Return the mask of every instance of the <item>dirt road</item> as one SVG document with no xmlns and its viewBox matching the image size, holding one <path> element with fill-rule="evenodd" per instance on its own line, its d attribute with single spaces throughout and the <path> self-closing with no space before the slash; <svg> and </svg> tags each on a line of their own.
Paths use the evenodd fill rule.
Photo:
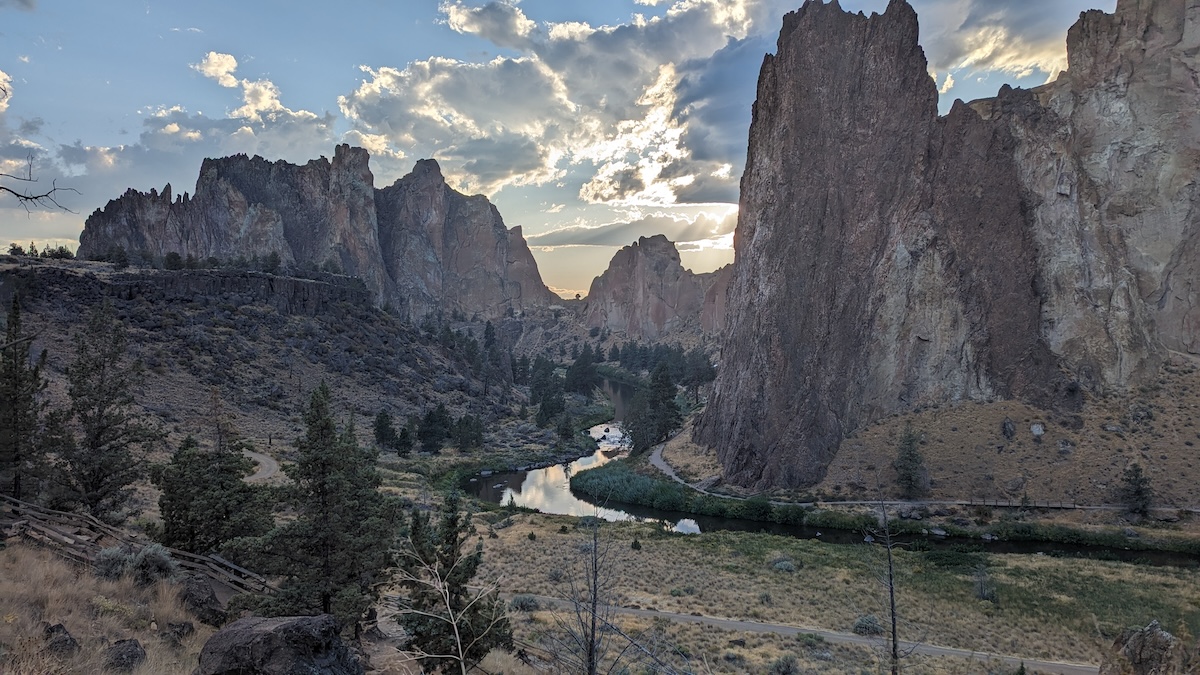
<svg viewBox="0 0 1200 675">
<path fill-rule="evenodd" d="M 266 482 L 278 473 L 280 466 L 277 460 L 267 455 L 249 450 L 243 450 L 243 454 L 258 464 L 258 467 L 255 473 L 245 478 L 245 482 Z"/>
</svg>

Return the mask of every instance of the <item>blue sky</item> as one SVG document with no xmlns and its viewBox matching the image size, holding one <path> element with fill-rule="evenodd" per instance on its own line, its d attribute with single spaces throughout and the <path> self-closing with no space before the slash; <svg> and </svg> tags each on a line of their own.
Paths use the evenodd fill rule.
<svg viewBox="0 0 1200 675">
<path fill-rule="evenodd" d="M 86 216 L 130 187 L 145 191 L 171 183 L 176 192 L 193 190 L 201 158 L 241 152 L 296 162 L 331 154 L 336 142 L 367 146 L 377 186 L 389 185 L 425 156 L 438 159 L 454 188 L 491 197 L 510 226 L 522 225 L 549 286 L 567 293 L 584 292 L 618 247 L 660 232 L 679 243 L 685 264 L 703 272 L 732 260 L 731 235 L 757 73 L 763 54 L 772 51 L 783 15 L 801 0 L 530 0 L 498 2 L 431 0 L 356 0 L 339 3 L 260 1 L 186 3 L 158 1 L 0 0 L 0 84 L 10 93 L 0 104 L 0 173 L 22 173 L 30 156 L 38 179 L 78 189 L 62 199 L 73 212 L 22 209 L 0 197 L 0 240 L 75 245 Z M 1085 8 L 1113 10 L 1116 0 L 912 0 L 921 18 L 923 43 L 946 110 L 954 100 L 992 96 L 1003 83 L 1029 87 L 1044 83 L 1065 66 L 1065 31 Z M 841 0 L 848 11 L 883 11 L 887 0 Z"/>
</svg>

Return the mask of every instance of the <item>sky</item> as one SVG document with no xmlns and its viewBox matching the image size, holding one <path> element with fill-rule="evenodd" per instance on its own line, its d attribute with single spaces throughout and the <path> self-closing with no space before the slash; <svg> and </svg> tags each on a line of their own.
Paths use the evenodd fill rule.
<svg viewBox="0 0 1200 675">
<path fill-rule="evenodd" d="M 377 188 L 406 175 L 419 158 L 437 158 L 451 186 L 468 194 L 484 193 L 496 204 L 509 227 L 521 225 L 547 285 L 569 297 L 586 289 L 620 247 L 659 232 L 677 243 L 685 266 L 702 273 L 731 261 L 739 182 L 744 166 L 751 106 L 763 55 L 773 51 L 783 15 L 802 0 L 348 0 L 338 3 L 279 0 L 180 2 L 173 0 L 0 0 L 0 149 L 0 173 L 37 177 L 36 188 L 54 184 L 78 191 L 60 193 L 64 210 L 24 208 L 0 194 L 0 241 L 75 246 L 87 215 L 129 189 L 193 191 L 202 158 L 244 153 L 299 163 L 331 154 L 336 143 L 367 147 Z M 1052 80 L 1066 67 L 1065 34 L 1083 9 L 1113 11 L 1116 0 L 911 0 L 921 19 L 921 39 L 945 112 L 954 101 L 993 96 L 1003 83 L 1031 88 Z M 847 11 L 883 12 L 888 0 L 840 0 Z"/>
</svg>

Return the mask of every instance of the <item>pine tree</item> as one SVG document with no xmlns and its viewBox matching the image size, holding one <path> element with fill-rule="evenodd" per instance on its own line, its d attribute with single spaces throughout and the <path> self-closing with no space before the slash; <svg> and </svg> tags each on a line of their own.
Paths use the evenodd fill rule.
<svg viewBox="0 0 1200 675">
<path fill-rule="evenodd" d="M 445 440 L 449 437 L 452 430 L 453 421 L 444 405 L 439 403 L 434 409 L 429 410 L 422 419 L 417 432 L 417 436 L 423 451 L 433 453 L 439 452 Z"/>
<path fill-rule="evenodd" d="M 9 479 L 0 484 L 0 491 L 8 491 L 16 500 L 27 497 L 25 481 L 38 463 L 38 445 L 36 437 L 45 403 L 39 397 L 47 384 L 42 374 L 46 359 L 45 351 L 35 362 L 30 359 L 30 342 L 32 338 L 23 334 L 19 297 L 14 293 L 7 321 L 7 328 L 0 352 L 0 473 Z"/>
<path fill-rule="evenodd" d="M 47 423 L 48 447 L 57 455 L 50 474 L 57 487 L 55 502 L 81 507 L 97 518 L 111 522 L 120 522 L 127 516 L 126 509 L 133 495 L 131 484 L 143 476 L 145 447 L 162 437 L 134 412 L 133 390 L 142 382 L 141 363 L 126 363 L 126 331 L 107 302 L 93 312 L 86 327 L 75 335 L 75 357 L 67 369 L 69 409 L 49 414 Z"/>
<path fill-rule="evenodd" d="M 563 379 L 552 373 L 546 383 L 545 387 L 541 393 L 538 412 L 536 416 L 536 422 L 539 427 L 546 427 L 553 423 L 565 410 L 565 402 L 563 396 Z"/>
<path fill-rule="evenodd" d="M 394 449 L 397 447 L 399 439 L 396 431 L 394 427 L 391 415 L 385 410 L 381 410 L 375 418 L 373 431 L 376 444 L 381 448 Z"/>
<path fill-rule="evenodd" d="M 242 438 L 228 416 L 218 392 L 215 387 L 210 397 L 208 419 L 212 422 L 210 447 L 204 448 L 189 434 L 167 464 L 151 467 L 151 479 L 163 491 L 158 501 L 163 522 L 157 538 L 164 545 L 197 553 L 219 552 L 225 543 L 240 537 L 262 536 L 274 526 L 267 489 L 244 482 L 245 477 L 254 471 L 255 463 L 244 453 L 254 447 Z"/>
<path fill-rule="evenodd" d="M 352 424 L 339 431 L 330 410 L 330 392 L 324 383 L 312 393 L 304 418 L 306 434 L 297 441 L 298 455 L 296 463 L 284 469 L 294 483 L 284 492 L 284 501 L 296 511 L 296 519 L 278 527 L 257 540 L 240 540 L 233 545 L 248 561 L 266 573 L 286 577 L 279 592 L 265 599 L 259 611 L 274 615 L 332 613 L 345 623 L 356 625 L 378 596 L 377 583 L 392 562 L 391 549 L 399 511 L 397 503 L 379 491 L 381 480 L 375 465 L 377 452 L 357 445 Z"/>
<path fill-rule="evenodd" d="M 477 572 L 482 559 L 482 540 L 478 541 L 470 553 L 463 551 L 471 532 L 470 514 L 461 514 L 459 497 L 451 493 L 440 507 L 438 523 L 431 523 L 427 513 L 416 507 L 411 510 L 409 535 L 400 548 L 396 581 L 408 591 L 408 598 L 401 600 L 400 623 L 411 637 L 409 649 L 421 655 L 420 666 L 431 672 L 460 672 L 464 675 L 495 648 L 513 649 L 512 636 L 503 601 L 499 598 L 494 583 L 472 592 L 468 587 Z"/>
<path fill-rule="evenodd" d="M 1130 513 L 1143 516 L 1148 515 L 1153 496 L 1149 478 L 1139 464 L 1134 463 L 1129 465 L 1123 473 L 1120 489 L 1121 498 Z"/>
<path fill-rule="evenodd" d="M 666 363 L 660 362 L 655 368 L 651 376 L 650 391 L 650 408 L 653 414 L 653 418 L 655 433 L 658 442 L 666 440 L 674 430 L 682 426 L 682 415 L 675 401 L 676 393 L 676 386 L 672 380 L 669 368 Z"/>
<path fill-rule="evenodd" d="M 594 354 L 590 344 L 584 346 L 574 363 L 567 369 L 564 384 L 565 391 L 589 395 L 599 383 L 599 375 L 594 364 Z"/>
<path fill-rule="evenodd" d="M 928 483 L 928 473 L 918 448 L 921 436 L 913 430 L 911 423 L 907 423 L 898 443 L 898 451 L 894 466 L 897 472 L 897 482 L 903 496 L 907 499 L 914 499 L 923 495 L 927 489 Z"/>
</svg>

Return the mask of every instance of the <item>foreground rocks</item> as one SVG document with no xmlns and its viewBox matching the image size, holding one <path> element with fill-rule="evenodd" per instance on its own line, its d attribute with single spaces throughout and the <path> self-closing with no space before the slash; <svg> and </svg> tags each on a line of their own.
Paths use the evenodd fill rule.
<svg viewBox="0 0 1200 675">
<path fill-rule="evenodd" d="M 1180 662 L 1182 647 L 1180 640 L 1162 629 L 1157 621 L 1153 621 L 1144 628 L 1127 630 L 1115 640 L 1111 653 L 1105 654 L 1100 667 L 1100 675 L 1166 675 L 1185 672 L 1196 672 L 1192 670 L 1183 670 Z"/>
<path fill-rule="evenodd" d="M 1200 207 L 1200 82 L 1195 79 L 1200 28 L 1187 0 L 1119 0 L 1115 14 L 1087 11 L 1067 35 L 1070 69 L 1055 82 L 1031 91 L 1003 89 L 996 98 L 956 106 L 939 118 L 937 89 L 919 44 L 917 16 L 907 2 L 895 0 L 882 15 L 850 14 L 836 4 L 809 1 L 785 18 L 776 55 L 766 57 L 760 76 L 741 196 L 721 368 L 710 404 L 696 430 L 696 441 L 715 448 L 729 480 L 755 488 L 807 486 L 819 481 L 846 434 L 883 416 L 933 402 L 1017 398 L 1070 418 L 1086 391 L 1101 393 L 1133 387 L 1156 370 L 1167 350 L 1200 350 Z"/>
<path fill-rule="evenodd" d="M 359 675 L 365 671 L 341 639 L 336 621 L 330 614 L 315 617 L 245 618 L 235 621 L 214 634 L 204 645 L 194 675 L 241 675 L 247 673 L 262 675 Z"/>
</svg>

